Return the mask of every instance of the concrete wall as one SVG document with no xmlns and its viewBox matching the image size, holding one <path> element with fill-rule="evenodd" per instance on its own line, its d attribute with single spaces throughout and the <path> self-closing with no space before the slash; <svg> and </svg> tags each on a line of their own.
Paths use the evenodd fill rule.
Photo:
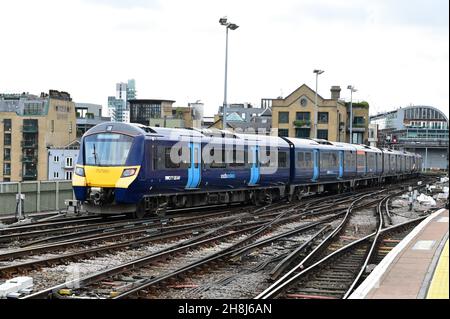
<svg viewBox="0 0 450 319">
<path fill-rule="evenodd" d="M 25 195 L 24 206 L 24 212 L 26 213 L 44 211 L 52 211 L 65 209 L 64 201 L 67 199 L 74 199 L 72 188 L 71 181 L 30 181 L 28 182 L 0 182 L 0 215 L 11 214 L 15 214 L 16 204 L 16 194 L 20 192 Z"/>
</svg>

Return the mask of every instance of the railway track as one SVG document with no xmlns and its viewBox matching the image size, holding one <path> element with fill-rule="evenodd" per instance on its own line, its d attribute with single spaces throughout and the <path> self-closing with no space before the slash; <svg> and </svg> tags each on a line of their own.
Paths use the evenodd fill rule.
<svg viewBox="0 0 450 319">
<path fill-rule="evenodd" d="M 220 280 L 212 281 L 208 281 L 205 277 L 211 277 L 210 272 L 198 276 L 194 275 L 190 276 L 190 280 L 185 282 L 181 281 L 176 285 L 169 285 L 168 287 L 177 289 L 172 289 L 175 294 L 175 298 L 183 298 L 187 296 L 190 298 L 210 298 L 211 295 L 220 295 L 225 298 L 228 298 L 225 292 L 233 288 L 228 289 L 224 287 L 234 281 L 235 281 L 234 287 L 241 291 L 242 286 L 238 282 L 247 276 L 252 277 L 256 272 L 261 272 L 271 264 L 283 265 L 283 267 L 275 267 L 275 274 L 278 270 L 278 276 L 289 267 L 289 265 L 301 252 L 303 256 L 314 247 L 313 242 L 326 236 L 323 236 L 330 232 L 330 224 L 321 224 L 325 227 L 314 229 L 318 232 L 310 233 L 310 240 L 296 242 L 290 252 L 285 252 L 283 245 L 276 245 L 272 250 L 277 250 L 278 254 L 272 254 L 269 249 L 264 250 L 260 248 L 269 243 L 273 245 L 276 239 L 276 236 L 267 240 L 263 240 L 234 253 L 233 256 L 244 255 L 250 251 L 255 249 L 259 249 L 255 256 L 261 254 L 268 257 L 257 263 L 247 263 L 247 267 L 238 263 L 234 262 L 234 269 L 227 271 L 232 274 L 231 276 L 221 276 Z M 374 200 L 374 194 L 367 194 L 367 199 L 361 198 L 354 202 L 354 209 L 360 209 L 374 206 L 380 202 L 397 195 L 398 193 L 392 193 L 392 188 L 390 195 L 380 195 L 380 198 Z M 157 294 L 158 298 L 166 298 L 171 295 L 169 291 L 168 293 Z M 390 239 L 385 242 L 397 244 L 398 240 Z M 294 240 L 284 238 L 288 243 Z M 260 284 L 257 279 L 253 284 Z M 330 253 L 337 248 L 334 246 Z M 220 271 L 213 271 L 212 272 L 220 273 Z M 161 287 L 158 291 L 160 293 Z M 227 273 L 226 271 L 221 273 Z"/>
<path fill-rule="evenodd" d="M 305 267 L 295 267 L 294 271 L 289 272 L 256 297 L 256 299 L 281 298 L 310 299 L 346 299 L 357 286 L 367 275 L 367 269 L 369 265 L 373 266 L 381 260 L 409 231 L 413 227 L 426 217 L 419 218 L 394 226 L 383 228 L 383 215 L 389 215 L 386 204 L 396 194 L 383 197 L 377 205 L 377 229 L 373 233 L 338 248 L 333 252 L 321 256 L 310 265 Z"/>
<path fill-rule="evenodd" d="M 237 252 L 237 248 L 244 246 L 246 242 L 251 241 L 258 236 L 262 235 L 266 232 L 271 230 L 275 225 L 284 223 L 284 224 L 292 222 L 295 218 L 299 220 L 303 218 L 301 211 L 296 211 L 297 206 L 287 208 L 269 221 L 260 221 L 258 225 L 248 226 L 242 229 L 229 232 L 209 238 L 200 240 L 194 238 L 176 246 L 144 257 L 126 264 L 110 269 L 101 272 L 91 276 L 86 277 L 80 280 L 81 286 L 88 290 L 87 286 L 91 287 L 100 281 L 126 272 L 130 269 L 139 269 L 147 265 L 154 265 L 163 258 L 173 258 L 182 252 L 206 245 L 210 245 L 219 241 L 223 244 L 223 241 L 238 236 L 244 234 L 242 239 L 220 251 L 212 255 L 196 261 L 190 265 L 187 269 L 176 269 L 173 276 L 189 271 L 208 263 L 221 260 L 226 257 Z M 27 298 L 43 297 L 64 288 L 67 284 L 61 286 L 57 286 L 34 294 Z M 164 275 L 149 284 L 151 285 L 167 279 Z M 306 229 L 314 226 L 314 221 L 309 225 L 305 226 Z M 268 209 L 262 209 L 259 211 L 267 214 Z M 219 227 L 219 229 L 224 230 L 225 226 Z M 294 231 L 300 231 L 303 229 L 298 229 Z M 139 278 L 146 276 L 135 276 Z M 212 232 L 208 235 L 215 235 Z M 326 220 L 330 220 L 329 216 Z M 249 235 L 244 235 L 249 232 Z M 98 288 L 93 290 L 99 290 Z"/>
<path fill-rule="evenodd" d="M 129 249 L 156 243 L 167 243 L 164 248 L 142 257 L 84 277 L 76 283 L 81 288 L 71 291 L 73 298 L 126 298 L 133 297 L 169 281 L 178 280 L 189 274 L 226 265 L 228 261 L 236 259 L 262 247 L 270 245 L 277 241 L 288 240 L 294 241 L 295 235 L 310 232 L 316 242 L 330 234 L 330 222 L 345 217 L 349 203 L 353 208 L 361 209 L 372 206 L 380 199 L 374 199 L 374 191 L 359 192 L 308 198 L 297 204 L 276 203 L 268 207 L 254 208 L 247 211 L 248 216 L 236 216 L 236 210 L 228 212 L 209 212 L 211 223 L 207 222 L 208 214 L 199 214 L 195 216 L 185 216 L 163 220 L 164 227 L 156 227 L 158 232 L 149 231 L 147 225 L 141 225 L 142 229 L 117 229 L 106 232 L 79 233 L 75 232 L 53 236 L 44 240 L 39 239 L 17 251 L 0 254 L 0 260 L 16 260 L 21 257 L 52 251 L 56 251 L 56 255 L 35 260 L 8 264 L 0 268 L 0 273 L 2 277 L 18 273 L 25 273 L 31 269 L 94 257 L 120 250 Z M 69 282 L 40 290 L 26 298 L 60 297 L 59 291 L 70 286 Z M 273 257 L 271 262 L 280 262 L 287 258 L 295 262 L 295 248 L 293 254 L 286 253 Z M 65 252 L 65 248 L 93 244 L 104 241 L 104 245 Z M 288 231 L 275 231 L 281 225 L 292 224 L 303 222 L 304 224 Z M 167 260 L 184 259 L 184 267 L 168 267 Z M 297 250 L 304 252 L 314 250 L 315 244 L 307 243 Z M 383 189 L 384 193 L 405 186 L 401 184 Z M 200 252 L 191 259 L 183 257 L 193 251 Z M 201 254 L 208 248 L 214 248 L 212 254 Z M 283 273 L 291 266 L 287 266 L 280 272 Z M 241 215 L 245 215 L 244 208 L 241 208 Z M 120 242 L 110 242 L 119 238 Z M 168 242 L 176 242 L 168 246 Z M 197 222 L 200 217 L 203 222 Z"/>
<path fill-rule="evenodd" d="M 187 264 L 184 268 L 179 269 L 175 269 L 170 273 L 158 276 L 150 282 L 143 283 L 124 293 L 120 294 L 120 298 L 127 297 L 148 287 L 157 285 L 162 282 L 174 277 L 178 277 L 186 273 L 192 273 L 196 269 L 204 267 L 212 263 L 214 264 L 218 264 L 228 258 L 233 258 L 239 255 L 261 246 L 269 244 L 276 240 L 278 240 L 294 234 L 298 232 L 313 228 L 340 217 L 346 211 L 342 211 L 332 216 L 327 217 L 320 221 L 312 222 L 308 225 L 299 228 L 294 230 L 279 234 L 253 244 L 249 244 L 243 249 L 239 248 L 245 243 L 242 240 L 226 248 L 226 250 L 221 253 L 217 253 L 212 256 L 208 256 L 199 259 Z M 301 210 L 295 212 L 295 210 L 291 208 L 278 215 L 279 216 L 267 224 L 273 226 L 275 222 L 283 223 L 292 222 L 296 219 L 305 219 L 305 213 Z M 322 207 L 330 211 L 336 206 L 334 201 L 327 206 L 329 207 Z M 252 238 L 256 238 L 257 234 L 253 234 L 244 240 L 247 241 Z M 149 277 L 141 274 L 136 276 L 138 278 Z M 345 200 L 350 201 L 354 199 L 350 197 Z M 259 229 L 259 234 L 262 235 L 263 231 Z M 110 275 L 109 270 L 105 272 Z M 290 212 L 293 216 L 288 216 Z M 264 230 L 268 230 L 266 227 Z"/>
<path fill-rule="evenodd" d="M 242 224 L 233 227 L 239 227 L 257 225 L 263 223 L 270 215 L 271 208 L 258 209 L 259 212 L 247 212 L 228 217 L 219 216 L 219 218 L 193 223 L 185 223 L 191 221 L 192 217 L 187 218 L 178 225 L 173 224 L 162 227 L 148 227 L 153 225 L 144 224 L 143 226 L 123 229 L 93 235 L 79 236 L 80 234 L 74 239 L 63 235 L 64 240 L 53 243 L 48 243 L 40 244 L 41 241 L 23 248 L 9 251 L 0 254 L 0 261 L 18 260 L 17 258 L 56 251 L 69 247 L 72 249 L 78 245 L 85 247 L 90 244 L 118 239 L 123 239 L 117 243 L 109 244 L 64 254 L 57 256 L 19 263 L 10 264 L 6 266 L 0 266 L 0 274 L 9 273 L 15 270 L 18 271 L 22 268 L 28 268 L 51 263 L 62 262 L 69 259 L 72 260 L 83 257 L 124 248 L 136 247 L 150 243 L 158 242 L 162 240 L 170 240 L 208 233 L 208 231 L 219 225 L 224 224 L 231 220 L 239 219 Z"/>
</svg>

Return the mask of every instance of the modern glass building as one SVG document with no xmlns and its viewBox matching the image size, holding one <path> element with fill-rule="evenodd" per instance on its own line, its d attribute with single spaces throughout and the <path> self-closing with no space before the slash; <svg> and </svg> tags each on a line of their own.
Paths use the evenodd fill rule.
<svg viewBox="0 0 450 319">
<path fill-rule="evenodd" d="M 378 125 L 378 146 L 399 149 L 403 149 L 421 154 L 424 160 L 424 167 L 427 169 L 448 169 L 449 122 L 445 114 L 435 107 L 429 106 L 408 106 L 410 107 L 400 108 L 394 111 L 376 115 L 370 117 L 370 123 Z"/>
<path fill-rule="evenodd" d="M 130 111 L 128 105 L 128 101 L 136 98 L 135 79 L 131 79 L 126 83 L 121 82 L 116 84 L 116 96 L 108 96 L 108 110 L 112 121 L 117 122 L 123 122 L 130 123 Z"/>
<path fill-rule="evenodd" d="M 175 101 L 171 100 L 149 99 L 133 99 L 128 101 L 128 105 L 130 112 L 130 123 L 139 123 L 145 125 L 149 125 L 150 119 L 161 119 L 165 117 L 172 117 L 172 106 Z"/>
</svg>

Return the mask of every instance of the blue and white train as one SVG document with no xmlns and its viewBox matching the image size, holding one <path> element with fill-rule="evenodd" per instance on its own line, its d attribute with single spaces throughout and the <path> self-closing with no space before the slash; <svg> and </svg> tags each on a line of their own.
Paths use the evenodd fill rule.
<svg viewBox="0 0 450 319">
<path fill-rule="evenodd" d="M 149 213 L 162 213 L 168 208 L 179 208 L 240 202 L 267 203 L 279 198 L 299 199 L 306 193 L 334 190 L 340 191 L 362 185 L 381 184 L 388 180 L 404 178 L 419 173 L 422 165 L 421 156 L 412 153 L 322 140 L 303 139 L 233 133 L 224 131 L 162 128 L 131 124 L 109 122 L 100 124 L 87 131 L 82 138 L 80 152 L 73 177 L 73 187 L 76 198 L 88 212 L 104 214 L 133 213 L 137 218 Z"/>
</svg>

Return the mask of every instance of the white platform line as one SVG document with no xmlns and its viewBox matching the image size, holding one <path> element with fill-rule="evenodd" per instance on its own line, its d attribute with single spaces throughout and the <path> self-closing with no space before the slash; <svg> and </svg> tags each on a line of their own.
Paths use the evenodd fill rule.
<svg viewBox="0 0 450 319">
<path fill-rule="evenodd" d="M 364 299 L 370 291 L 374 288 L 379 287 L 380 281 L 382 277 L 385 273 L 388 268 L 399 254 L 412 240 L 429 222 L 442 213 L 447 209 L 440 209 L 432 214 L 424 220 L 417 226 L 397 245 L 391 250 L 379 264 L 375 267 L 371 273 L 354 292 L 350 295 L 348 299 Z"/>
</svg>

